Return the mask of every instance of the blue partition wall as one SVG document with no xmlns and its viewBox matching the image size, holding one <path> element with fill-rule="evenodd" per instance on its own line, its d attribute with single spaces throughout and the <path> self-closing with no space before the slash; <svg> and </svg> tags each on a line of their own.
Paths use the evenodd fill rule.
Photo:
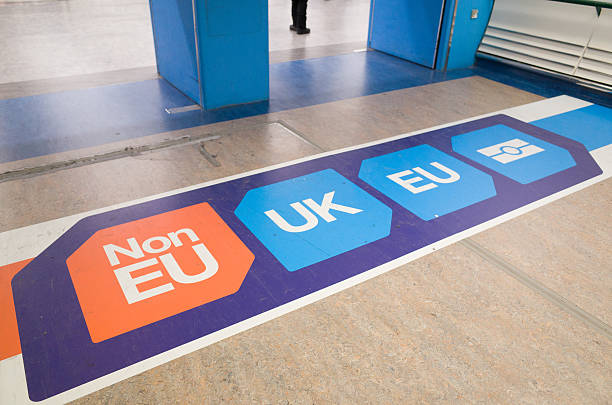
<svg viewBox="0 0 612 405">
<path fill-rule="evenodd" d="M 443 25 L 441 31 L 440 43 L 436 65 L 437 70 L 448 70 L 468 67 L 474 64 L 476 52 L 486 29 L 492 11 L 494 0 L 447 0 L 444 13 Z M 472 15 L 472 10 L 476 10 L 476 15 Z"/>
<path fill-rule="evenodd" d="M 369 47 L 433 69 L 442 70 L 470 67 L 474 63 L 476 51 L 486 28 L 493 5 L 493 0 L 431 0 L 427 1 L 409 0 L 371 0 L 370 21 L 368 44 Z"/>
<path fill-rule="evenodd" d="M 227 106 L 269 100 L 268 0 L 150 0 L 158 68 L 160 75 L 205 109 L 209 110 Z M 443 70 L 471 66 L 474 61 L 475 52 L 488 21 L 493 0 L 372 0 L 368 44 L 372 48 L 433 69 Z"/>
<path fill-rule="evenodd" d="M 368 41 L 369 47 L 431 68 L 435 67 L 437 47 L 445 0 L 372 0 L 370 15 L 370 29 Z"/>
<path fill-rule="evenodd" d="M 268 0 L 150 0 L 158 68 L 159 74 L 205 109 L 213 109 L 226 106 L 265 100 L 269 98 Z"/>
<path fill-rule="evenodd" d="M 160 0 L 150 0 L 150 5 L 157 63 L 158 73 L 198 104 L 201 104 L 194 25 L 194 18 L 192 4 L 192 0 L 178 0 L 174 1 Z"/>
<path fill-rule="evenodd" d="M 197 16 L 201 66 L 200 67 L 204 91 L 204 105 L 208 109 L 269 99 L 269 56 L 268 33 L 268 0 L 205 0 L 195 2 Z"/>
</svg>

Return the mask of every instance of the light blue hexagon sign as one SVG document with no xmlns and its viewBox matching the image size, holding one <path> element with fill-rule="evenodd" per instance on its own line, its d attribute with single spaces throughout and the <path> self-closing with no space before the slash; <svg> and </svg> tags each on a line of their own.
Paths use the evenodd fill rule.
<svg viewBox="0 0 612 405">
<path fill-rule="evenodd" d="M 388 236 L 390 232 L 392 213 L 391 209 L 332 169 L 328 169 L 248 191 L 235 211 L 236 215 L 247 227 L 289 271 L 295 271 Z"/>
<path fill-rule="evenodd" d="M 488 175 L 429 145 L 424 144 L 366 160 L 362 162 L 359 174 L 360 178 L 405 208 L 424 220 L 430 220 L 487 199 L 496 195 L 496 190 L 492 178 Z"/>
<path fill-rule="evenodd" d="M 567 150 L 507 126 L 500 124 L 452 137 L 452 146 L 454 151 L 522 184 L 527 184 L 567 169 L 576 165 L 575 161 Z"/>
</svg>

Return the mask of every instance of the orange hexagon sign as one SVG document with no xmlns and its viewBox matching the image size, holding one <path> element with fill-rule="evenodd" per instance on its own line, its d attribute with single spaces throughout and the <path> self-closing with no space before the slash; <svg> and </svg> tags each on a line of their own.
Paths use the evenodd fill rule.
<svg viewBox="0 0 612 405">
<path fill-rule="evenodd" d="M 207 202 L 104 229 L 98 231 L 73 253 L 66 261 L 92 341 L 96 343 L 232 294 L 238 291 L 254 259 L 254 255 L 219 216 Z"/>
</svg>

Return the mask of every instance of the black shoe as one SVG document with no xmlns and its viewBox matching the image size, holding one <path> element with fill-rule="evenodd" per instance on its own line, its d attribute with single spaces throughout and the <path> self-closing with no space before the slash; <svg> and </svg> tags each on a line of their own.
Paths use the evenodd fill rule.
<svg viewBox="0 0 612 405">
<path fill-rule="evenodd" d="M 308 34 L 312 31 L 308 28 L 297 28 L 296 33 L 299 35 Z"/>
<path fill-rule="evenodd" d="M 295 31 L 297 30 L 296 28 L 293 24 L 289 26 L 289 28 L 291 31 Z"/>
</svg>

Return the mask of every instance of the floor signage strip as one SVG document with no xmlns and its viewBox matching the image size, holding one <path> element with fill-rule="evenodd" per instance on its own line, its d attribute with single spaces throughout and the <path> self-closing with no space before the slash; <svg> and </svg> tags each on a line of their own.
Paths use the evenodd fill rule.
<svg viewBox="0 0 612 405">
<path fill-rule="evenodd" d="M 11 267 L 12 289 L 19 335 L 9 342 L 0 341 L 3 358 L 17 354 L 20 343 L 29 399 L 42 401 L 223 330 L 397 260 L 437 242 L 601 175 L 602 170 L 582 143 L 501 113 L 414 135 L 346 150 L 124 207 L 82 218 L 32 260 Z M 597 115 L 607 116 L 598 108 Z"/>
<path fill-rule="evenodd" d="M 370 147 L 333 155 L 85 218 L 77 223 L 13 278 L 12 285 L 30 399 L 39 401 L 264 312 L 398 258 L 434 242 L 603 173 L 582 144 L 512 118 L 498 115 Z"/>
</svg>

